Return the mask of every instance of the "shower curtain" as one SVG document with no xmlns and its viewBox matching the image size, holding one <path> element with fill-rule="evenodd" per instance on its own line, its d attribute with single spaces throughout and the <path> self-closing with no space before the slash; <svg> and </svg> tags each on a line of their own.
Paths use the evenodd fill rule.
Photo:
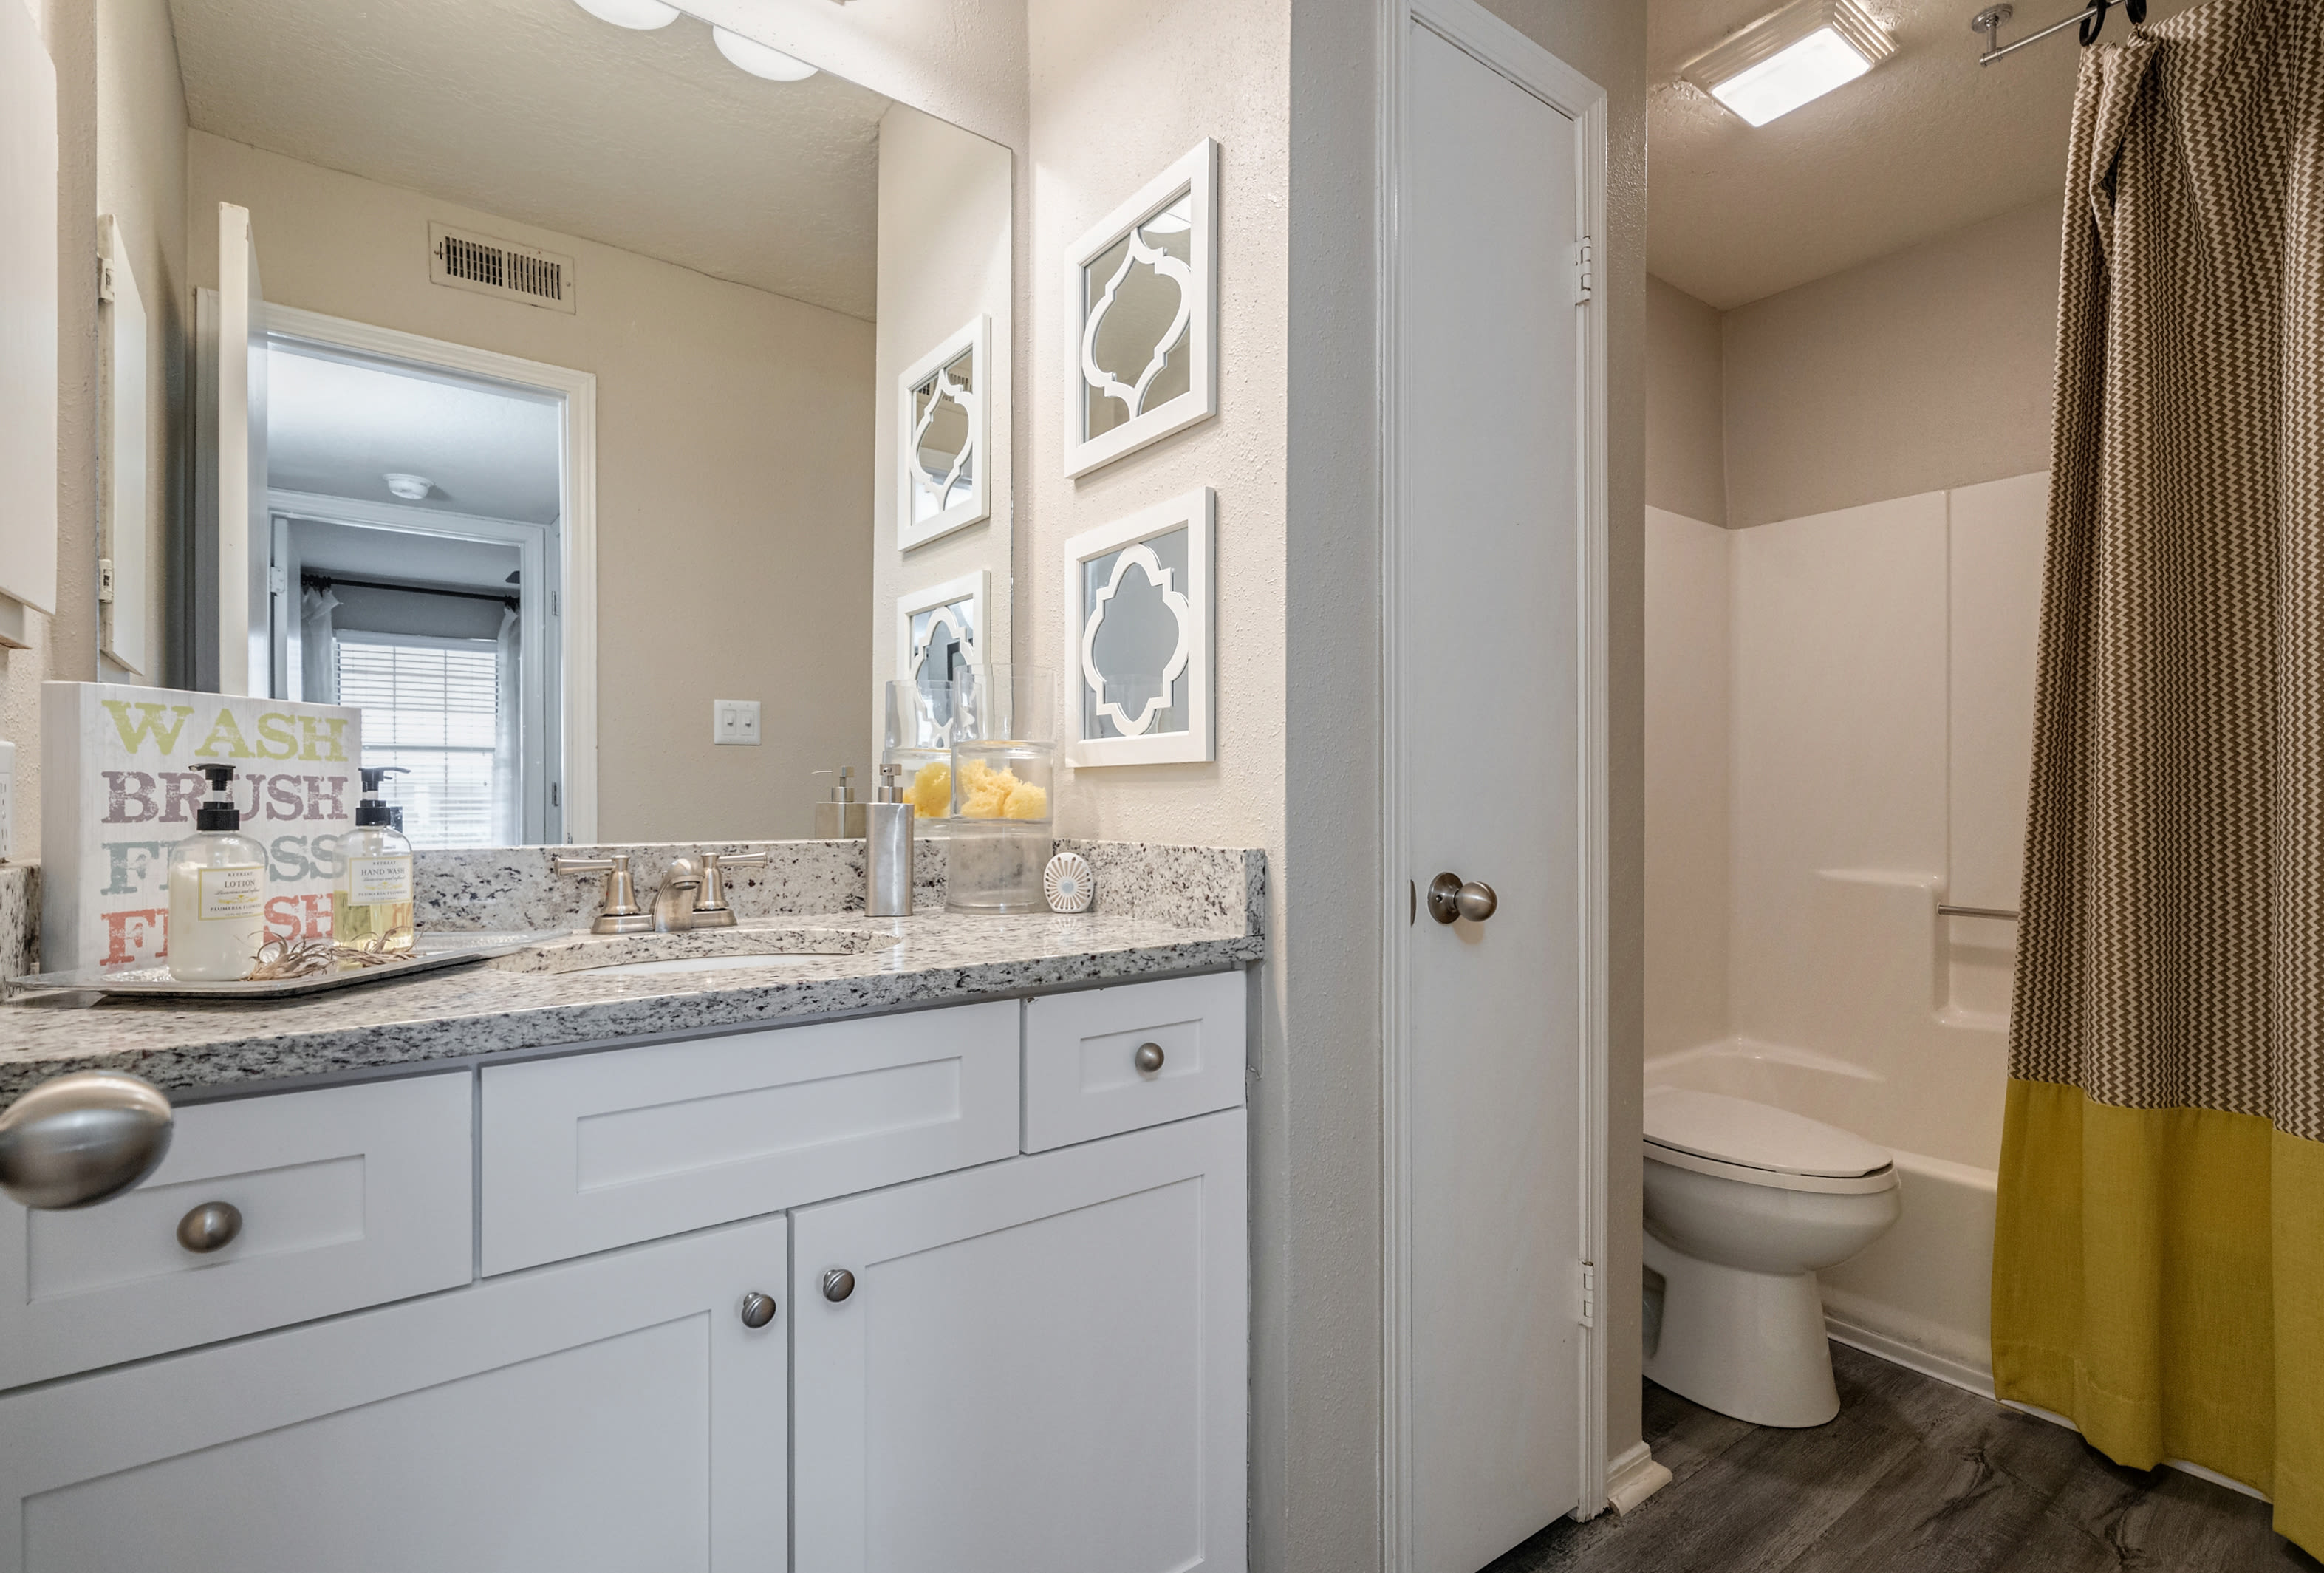
<svg viewBox="0 0 2324 1573">
<path fill-rule="evenodd" d="M 2107 1455 L 2135 1467 L 2189 1459 L 2267 1492 L 2284 1535 L 2324 1553 L 2324 5 L 2217 0 L 2084 54 L 2071 130 L 2036 726 L 1993 1293 L 1997 1391 L 2069 1417 Z"/>
</svg>

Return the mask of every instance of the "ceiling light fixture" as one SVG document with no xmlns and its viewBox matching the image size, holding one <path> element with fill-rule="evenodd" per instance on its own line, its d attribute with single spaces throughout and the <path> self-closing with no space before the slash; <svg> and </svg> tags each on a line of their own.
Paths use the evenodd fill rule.
<svg viewBox="0 0 2324 1573">
<path fill-rule="evenodd" d="M 617 26 L 640 31 L 653 30 L 667 26 L 680 15 L 678 9 L 659 0 L 576 0 L 576 4 L 598 19 Z"/>
<path fill-rule="evenodd" d="M 713 40 L 720 52 L 733 64 L 748 73 L 771 81 L 799 81 L 816 74 L 817 68 L 775 49 L 718 26 L 712 27 Z"/>
<path fill-rule="evenodd" d="M 426 499 L 434 488 L 434 484 L 430 478 L 412 474 L 401 472 L 388 472 L 382 477 L 391 494 L 404 500 L 416 501 Z"/>
<path fill-rule="evenodd" d="M 1895 42 L 1857 0 L 1799 0 L 1730 37 L 1687 65 L 1681 74 L 1757 128 L 1865 74 L 1895 52 Z"/>
</svg>

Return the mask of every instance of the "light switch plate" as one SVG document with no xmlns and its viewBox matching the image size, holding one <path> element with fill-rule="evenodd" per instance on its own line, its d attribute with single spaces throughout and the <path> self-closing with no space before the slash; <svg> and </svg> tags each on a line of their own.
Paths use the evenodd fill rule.
<svg viewBox="0 0 2324 1573">
<path fill-rule="evenodd" d="M 720 745 L 758 745 L 761 742 L 761 701 L 736 699 L 714 699 L 714 743 Z"/>
</svg>

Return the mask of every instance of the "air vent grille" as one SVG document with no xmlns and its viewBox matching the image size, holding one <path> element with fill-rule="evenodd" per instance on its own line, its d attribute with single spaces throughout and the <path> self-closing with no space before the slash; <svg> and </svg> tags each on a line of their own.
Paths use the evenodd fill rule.
<svg viewBox="0 0 2324 1573">
<path fill-rule="evenodd" d="M 571 314 L 576 310 L 574 267 L 570 258 L 484 236 L 456 231 L 438 224 L 430 224 L 430 279 L 434 282 Z"/>
</svg>

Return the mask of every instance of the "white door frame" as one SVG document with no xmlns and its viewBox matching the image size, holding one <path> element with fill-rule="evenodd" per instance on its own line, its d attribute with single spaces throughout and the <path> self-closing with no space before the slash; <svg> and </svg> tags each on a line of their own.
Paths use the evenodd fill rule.
<svg viewBox="0 0 2324 1573">
<path fill-rule="evenodd" d="M 597 603 L 594 374 L 272 303 L 267 308 L 267 331 L 276 338 L 446 371 L 468 381 L 484 380 L 558 395 L 560 406 L 563 509 L 558 529 L 563 561 L 558 637 L 563 655 L 560 725 L 563 761 L 554 778 L 561 782 L 562 840 L 567 844 L 594 844 L 597 814 Z"/>
<path fill-rule="evenodd" d="M 1402 569 L 1411 514 L 1402 456 L 1406 392 L 1400 347 L 1403 317 L 1399 264 L 1406 60 L 1410 25 L 1425 26 L 1575 122 L 1580 233 L 1601 247 L 1606 231 L 1606 92 L 1471 0 L 1386 0 L 1381 8 L 1377 154 L 1381 172 L 1377 349 L 1380 416 L 1381 844 L 1386 850 L 1380 898 L 1383 1176 L 1382 1526 L 1388 1569 L 1401 1573 L 1412 1567 L 1412 1263 L 1408 1028 L 1400 984 L 1413 930 L 1407 922 L 1409 840 L 1397 764 L 1404 730 L 1400 699 Z M 1586 1262 L 1603 1263 L 1609 1235 L 1606 1171 L 1609 1154 L 1607 658 L 1608 549 L 1607 346 L 1602 301 L 1578 305 L 1579 445 L 1577 613 L 1579 882 L 1573 893 L 1580 937 L 1579 1235 Z M 1601 1310 L 1580 1328 L 1580 1517 L 1592 1516 L 1607 1504 L 1605 1317 Z M 1569 288 L 1564 259 L 1543 258 L 1543 289 Z M 1618 1286 L 1598 1284 L 1600 1307 Z"/>
</svg>

